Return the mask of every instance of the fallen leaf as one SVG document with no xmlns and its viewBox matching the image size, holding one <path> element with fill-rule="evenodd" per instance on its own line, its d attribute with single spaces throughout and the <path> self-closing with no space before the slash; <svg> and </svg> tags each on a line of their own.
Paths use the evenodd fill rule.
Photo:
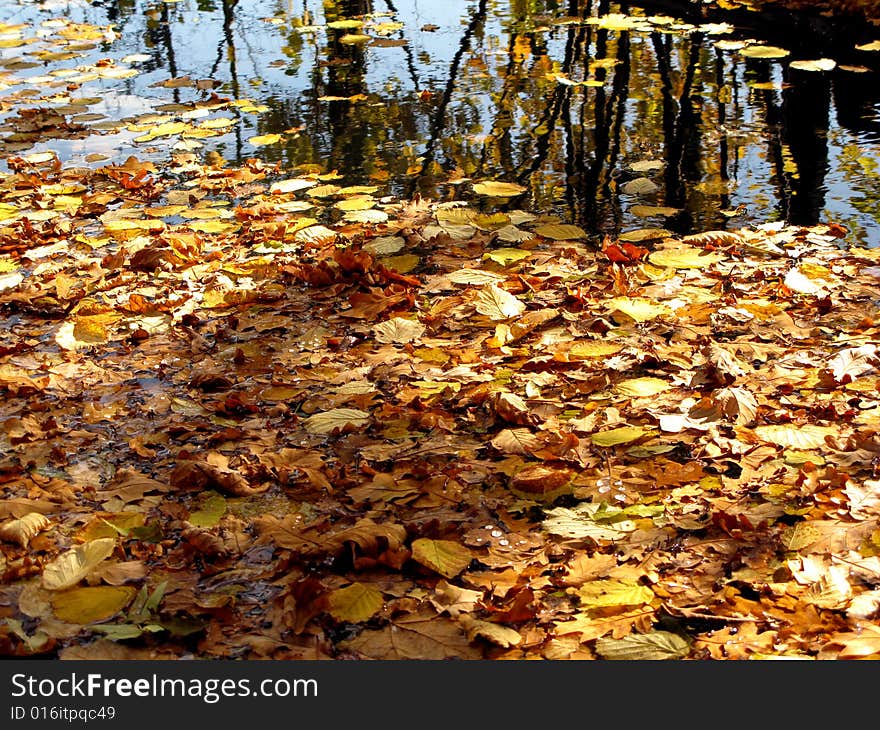
<svg viewBox="0 0 880 730">
<path fill-rule="evenodd" d="M 42 584 L 45 589 L 56 591 L 72 587 L 94 570 L 96 566 L 112 554 L 116 545 L 116 538 L 101 538 L 83 544 L 64 553 L 43 567 Z"/>
</svg>

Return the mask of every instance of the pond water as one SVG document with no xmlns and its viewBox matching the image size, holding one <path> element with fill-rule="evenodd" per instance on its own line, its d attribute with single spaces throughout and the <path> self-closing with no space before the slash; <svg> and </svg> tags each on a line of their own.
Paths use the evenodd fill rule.
<svg viewBox="0 0 880 730">
<path fill-rule="evenodd" d="M 536 0 L 347 1 L 318 3 L 301 0 L 47 1 L 0 2 L 0 21 L 36 28 L 0 33 L 0 70 L 16 76 L 0 94 L 0 150 L 5 156 L 51 149 L 72 165 L 129 157 L 168 159 L 169 147 L 239 163 L 249 158 L 338 171 L 344 184 L 377 184 L 385 194 L 465 201 L 473 194 L 465 181 L 500 180 L 526 185 L 527 192 L 514 199 L 479 201 L 488 208 L 506 206 L 551 212 L 596 234 L 623 235 L 638 241 L 654 228 L 686 233 L 772 221 L 806 224 L 838 221 L 865 245 L 880 246 L 880 28 L 788 13 L 760 15 L 729 1 L 724 12 L 693 2 L 620 3 Z M 143 139 L 144 116 L 162 124 L 187 104 L 213 95 L 243 101 L 232 109 L 234 123 L 203 139 Z M 86 133 L 70 135 L 47 123 L 29 137 L 14 120 L 24 97 L 32 106 L 50 107 Z M 104 34 L 53 47 L 48 38 L 61 20 L 106 27 Z M 81 73 L 82 68 L 112 57 L 125 72 L 107 76 Z"/>
</svg>

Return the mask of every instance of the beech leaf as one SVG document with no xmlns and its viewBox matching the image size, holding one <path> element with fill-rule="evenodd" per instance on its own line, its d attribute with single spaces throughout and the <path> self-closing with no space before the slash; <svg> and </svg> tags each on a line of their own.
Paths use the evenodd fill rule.
<svg viewBox="0 0 880 730">
<path fill-rule="evenodd" d="M 57 618 L 68 623 L 83 624 L 89 624 L 108 619 L 116 614 L 129 604 L 138 591 L 132 586 L 96 586 L 90 587 L 73 588 L 55 593 L 51 598 L 52 609 Z"/>
<path fill-rule="evenodd" d="M 313 434 L 328 435 L 336 431 L 342 432 L 350 428 L 358 428 L 367 424 L 370 419 L 370 414 L 362 410 L 350 408 L 338 408 L 315 414 L 304 420 L 303 424 L 307 431 Z"/>
<path fill-rule="evenodd" d="M 384 601 L 382 593 L 374 586 L 361 583 L 354 583 L 349 586 L 331 591 L 328 595 L 328 611 L 332 617 L 342 622 L 358 623 L 369 619 L 382 608 Z"/>
<path fill-rule="evenodd" d="M 631 634 L 620 639 L 603 637 L 596 640 L 596 652 L 606 660 L 667 660 L 682 659 L 688 655 L 690 648 L 687 641 L 678 635 L 667 631 L 655 631 L 645 634 Z"/>
<path fill-rule="evenodd" d="M 473 556 L 468 548 L 456 542 L 447 540 L 436 540 L 425 538 L 419 538 L 412 542 L 412 557 L 415 561 L 447 578 L 453 578 L 467 568 L 471 561 Z"/>
<path fill-rule="evenodd" d="M 477 311 L 493 320 L 503 320 L 518 316 L 525 310 L 525 305 L 513 295 L 493 284 L 489 284 L 481 289 L 477 295 L 475 306 Z"/>
<path fill-rule="evenodd" d="M 42 579 L 42 586 L 48 590 L 62 590 L 72 587 L 89 574 L 100 563 L 112 554 L 116 545 L 116 538 L 100 538 L 83 544 L 67 551 L 46 565 L 43 570 Z"/>
</svg>

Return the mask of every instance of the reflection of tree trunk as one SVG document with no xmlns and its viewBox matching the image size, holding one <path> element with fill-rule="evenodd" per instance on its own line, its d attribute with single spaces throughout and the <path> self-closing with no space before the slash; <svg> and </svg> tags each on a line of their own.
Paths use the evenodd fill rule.
<svg viewBox="0 0 880 730">
<path fill-rule="evenodd" d="M 351 31 L 328 28 L 327 92 L 329 96 L 341 97 L 346 100 L 328 100 L 327 120 L 331 136 L 330 165 L 346 174 L 349 170 L 360 171 L 367 168 L 367 148 L 370 141 L 369 128 L 355 118 L 356 112 L 348 98 L 366 93 L 365 80 L 367 65 L 363 45 L 359 43 L 341 43 L 340 39 Z M 370 13 L 372 8 L 371 0 L 324 0 L 324 15 L 327 22 L 360 17 Z"/>
<path fill-rule="evenodd" d="M 408 41 L 402 48 L 407 60 L 407 66 L 409 73 L 414 85 L 414 89 L 417 93 L 420 89 L 420 83 L 411 47 Z M 386 4 L 394 19 L 398 19 L 398 10 L 390 0 L 386 0 Z M 402 28 L 397 35 L 401 40 L 405 40 L 404 32 Z"/>
<path fill-rule="evenodd" d="M 620 224 L 620 211 L 616 196 L 611 195 L 610 182 L 620 150 L 621 136 L 629 87 L 630 65 L 630 53 L 629 32 L 623 31 L 618 36 L 615 70 L 610 95 L 606 95 L 605 86 L 597 87 L 594 102 L 593 160 L 582 172 L 582 182 L 577 195 L 585 206 L 583 221 L 589 228 L 598 229 L 605 216 L 599 214 L 602 205 L 614 200 L 611 214 L 616 226 Z M 597 57 L 604 57 L 608 31 L 599 31 L 597 42 Z M 607 74 L 606 69 L 596 69 L 596 79 L 604 81 Z"/>
<path fill-rule="evenodd" d="M 700 136 L 699 121 L 695 117 L 691 95 L 702 42 L 702 34 L 694 34 L 691 38 L 687 64 L 680 94 L 677 100 L 673 95 L 673 86 L 671 62 L 672 43 L 669 37 L 653 32 L 652 39 L 656 54 L 661 84 L 665 154 L 665 203 L 670 206 L 685 209 L 688 203 L 686 180 L 699 178 Z M 683 231 L 691 230 L 693 222 L 691 212 L 685 211 L 669 224 Z"/>
<path fill-rule="evenodd" d="M 434 160 L 436 153 L 436 148 L 440 141 L 446 124 L 446 111 L 451 101 L 454 91 L 462 58 L 469 48 L 472 36 L 485 20 L 487 11 L 487 0 L 479 0 L 478 6 L 462 37 L 460 44 L 451 62 L 448 80 L 440 101 L 437 106 L 430 128 L 429 135 L 422 158 L 421 171 L 414 178 L 410 194 L 412 194 L 420 176 Z"/>
<path fill-rule="evenodd" d="M 771 182 L 777 185 L 777 210 L 782 220 L 788 220 L 791 206 L 791 190 L 790 183 L 787 179 L 785 154 L 788 152 L 783 133 L 784 128 L 781 104 L 777 102 L 775 90 L 770 89 L 761 89 L 759 94 L 763 101 L 765 120 L 767 131 L 768 152 L 773 171 Z M 747 71 L 754 75 L 755 80 L 759 83 L 766 83 L 770 81 L 770 70 L 768 64 L 760 61 L 754 62 L 747 62 Z"/>
<path fill-rule="evenodd" d="M 787 142 L 796 171 L 793 175 L 791 204 L 788 213 L 788 222 L 798 225 L 812 225 L 817 223 L 825 204 L 824 180 L 828 170 L 828 151 L 827 136 L 829 124 L 830 84 L 824 74 L 802 72 L 805 77 L 787 85 L 783 91 L 782 114 L 782 137 Z M 789 77 L 793 72 L 789 68 Z"/>
</svg>

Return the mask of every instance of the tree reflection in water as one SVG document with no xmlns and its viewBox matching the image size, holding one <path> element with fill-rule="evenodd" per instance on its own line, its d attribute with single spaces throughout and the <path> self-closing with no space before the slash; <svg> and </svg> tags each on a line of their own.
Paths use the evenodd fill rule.
<svg viewBox="0 0 880 730">
<path fill-rule="evenodd" d="M 529 192 L 508 204 L 553 213 L 598 235 L 656 227 L 683 233 L 775 219 L 809 225 L 829 218 L 851 224 L 868 244 L 880 244 L 880 206 L 876 199 L 880 130 L 878 62 L 854 45 L 874 39 L 870 26 L 850 26 L 821 16 L 716 11 L 705 5 L 646 0 L 640 4 L 599 0 L 449 0 L 441 6 L 416 1 L 309 0 L 208 0 L 156 3 L 94 2 L 80 9 L 85 21 L 116 24 L 122 47 L 151 54 L 143 78 L 131 82 L 130 93 L 156 94 L 149 82 L 184 75 L 215 78 L 226 96 L 255 98 L 270 108 L 254 122 L 248 119 L 214 144 L 228 158 L 263 157 L 289 166 L 312 165 L 338 173 L 343 184 L 381 184 L 388 193 L 404 196 L 419 193 L 437 199 L 467 198 L 470 188 L 461 180 L 498 179 L 521 182 Z M 792 53 L 784 59 L 744 58 L 732 40 L 781 45 Z M 834 58 L 839 64 L 833 71 L 799 71 L 789 66 L 791 59 Z M 250 135 L 292 131 L 281 144 L 256 150 L 245 141 Z M 595 23 L 595 17 L 613 13 L 651 18 L 639 24 Z M 630 193 L 626 183 L 645 176 L 658 187 Z M 711 24 L 731 22 L 730 33 Z"/>
</svg>

